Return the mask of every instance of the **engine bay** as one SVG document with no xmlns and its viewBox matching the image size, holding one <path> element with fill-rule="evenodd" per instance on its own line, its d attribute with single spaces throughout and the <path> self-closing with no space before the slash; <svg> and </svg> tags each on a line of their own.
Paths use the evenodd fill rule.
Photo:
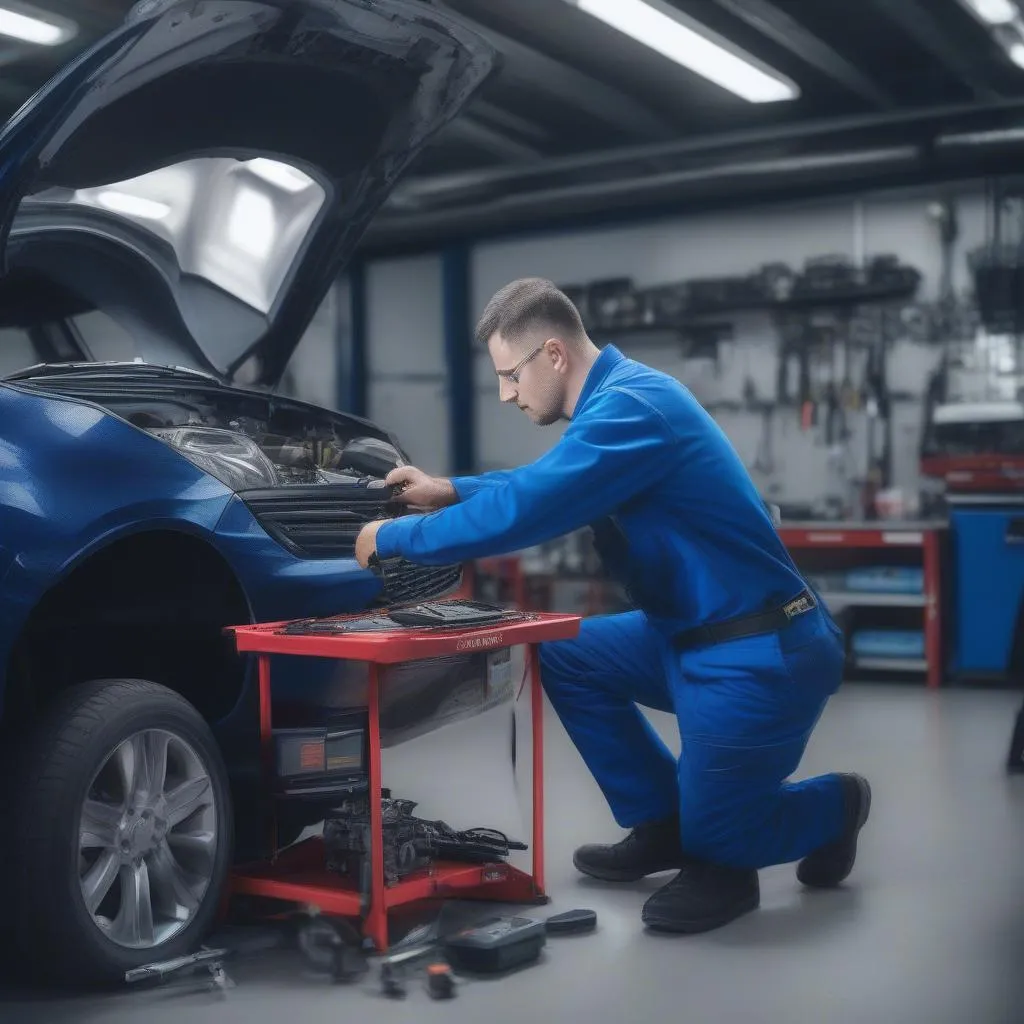
<svg viewBox="0 0 1024 1024">
<path fill-rule="evenodd" d="M 372 481 L 382 481 L 391 470 L 405 463 L 405 455 L 390 436 L 366 421 L 274 395 L 227 386 L 199 371 L 155 366 L 141 363 L 113 364 L 90 363 L 31 368 L 6 379 L 15 386 L 92 403 L 171 445 L 237 490 L 283 487 L 365 486 Z"/>
</svg>

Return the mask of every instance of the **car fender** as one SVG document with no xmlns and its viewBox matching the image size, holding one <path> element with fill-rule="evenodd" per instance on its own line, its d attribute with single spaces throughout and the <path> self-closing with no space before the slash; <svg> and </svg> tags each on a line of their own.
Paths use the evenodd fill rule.
<svg viewBox="0 0 1024 1024">
<path fill-rule="evenodd" d="M 0 666 L 5 665 L 11 646 L 28 615 L 42 595 L 91 555 L 122 537 L 141 530 L 174 529 L 213 539 L 216 526 L 233 492 L 158 439 L 91 404 L 0 385 L 0 533 L 10 557 L 0 587 Z"/>
</svg>

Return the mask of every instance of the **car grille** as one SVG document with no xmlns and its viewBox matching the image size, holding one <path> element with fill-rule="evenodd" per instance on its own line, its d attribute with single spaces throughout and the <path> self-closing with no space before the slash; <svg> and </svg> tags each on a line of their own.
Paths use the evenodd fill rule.
<svg viewBox="0 0 1024 1024">
<path fill-rule="evenodd" d="M 410 603 L 439 597 L 457 588 L 462 580 L 462 569 L 460 565 L 438 567 L 416 565 L 401 559 L 389 559 L 382 566 L 383 587 L 377 603 L 382 606 Z"/>
<path fill-rule="evenodd" d="M 301 557 L 318 558 L 351 557 L 354 553 L 356 539 L 362 527 L 368 522 L 393 516 L 395 510 L 388 500 L 389 490 L 373 492 L 364 487 L 329 487 L 250 491 L 240 495 L 265 530 L 293 553 Z"/>
<path fill-rule="evenodd" d="M 316 490 L 304 489 L 249 491 L 240 495 L 264 529 L 290 551 L 300 557 L 317 558 L 353 557 L 357 534 L 365 523 L 382 518 L 390 518 L 402 510 L 387 500 L 387 491 L 374 494 L 365 488 L 337 487 L 322 487 Z M 409 603 L 438 597 L 457 588 L 462 580 L 462 566 L 421 566 L 398 558 L 386 560 L 382 567 L 382 590 L 376 603 L 381 606 Z"/>
</svg>

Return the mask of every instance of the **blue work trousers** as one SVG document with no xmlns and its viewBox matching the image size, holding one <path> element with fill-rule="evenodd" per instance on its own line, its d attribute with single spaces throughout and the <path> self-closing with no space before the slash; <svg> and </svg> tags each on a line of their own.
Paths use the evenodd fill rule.
<svg viewBox="0 0 1024 1024">
<path fill-rule="evenodd" d="M 843 792 L 834 773 L 794 783 L 787 781 L 796 768 L 828 698 L 840 686 L 844 657 L 837 627 L 817 608 L 797 618 L 784 630 L 679 653 L 637 611 L 583 620 L 578 638 L 541 645 L 543 687 L 564 726 L 601 789 L 618 824 L 626 829 L 679 811 L 682 846 L 694 857 L 736 867 L 757 868 L 795 861 L 839 836 L 843 825 Z M 636 704 L 676 714 L 683 749 L 677 761 Z"/>
</svg>

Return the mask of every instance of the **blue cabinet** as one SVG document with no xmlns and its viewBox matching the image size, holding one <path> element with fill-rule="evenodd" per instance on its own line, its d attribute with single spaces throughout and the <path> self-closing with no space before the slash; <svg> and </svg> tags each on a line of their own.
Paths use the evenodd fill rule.
<svg viewBox="0 0 1024 1024">
<path fill-rule="evenodd" d="M 951 515 L 953 548 L 955 563 L 955 671 L 962 673 L 1003 673 L 1007 669 L 1024 588 L 1024 506 L 954 510 Z"/>
</svg>

